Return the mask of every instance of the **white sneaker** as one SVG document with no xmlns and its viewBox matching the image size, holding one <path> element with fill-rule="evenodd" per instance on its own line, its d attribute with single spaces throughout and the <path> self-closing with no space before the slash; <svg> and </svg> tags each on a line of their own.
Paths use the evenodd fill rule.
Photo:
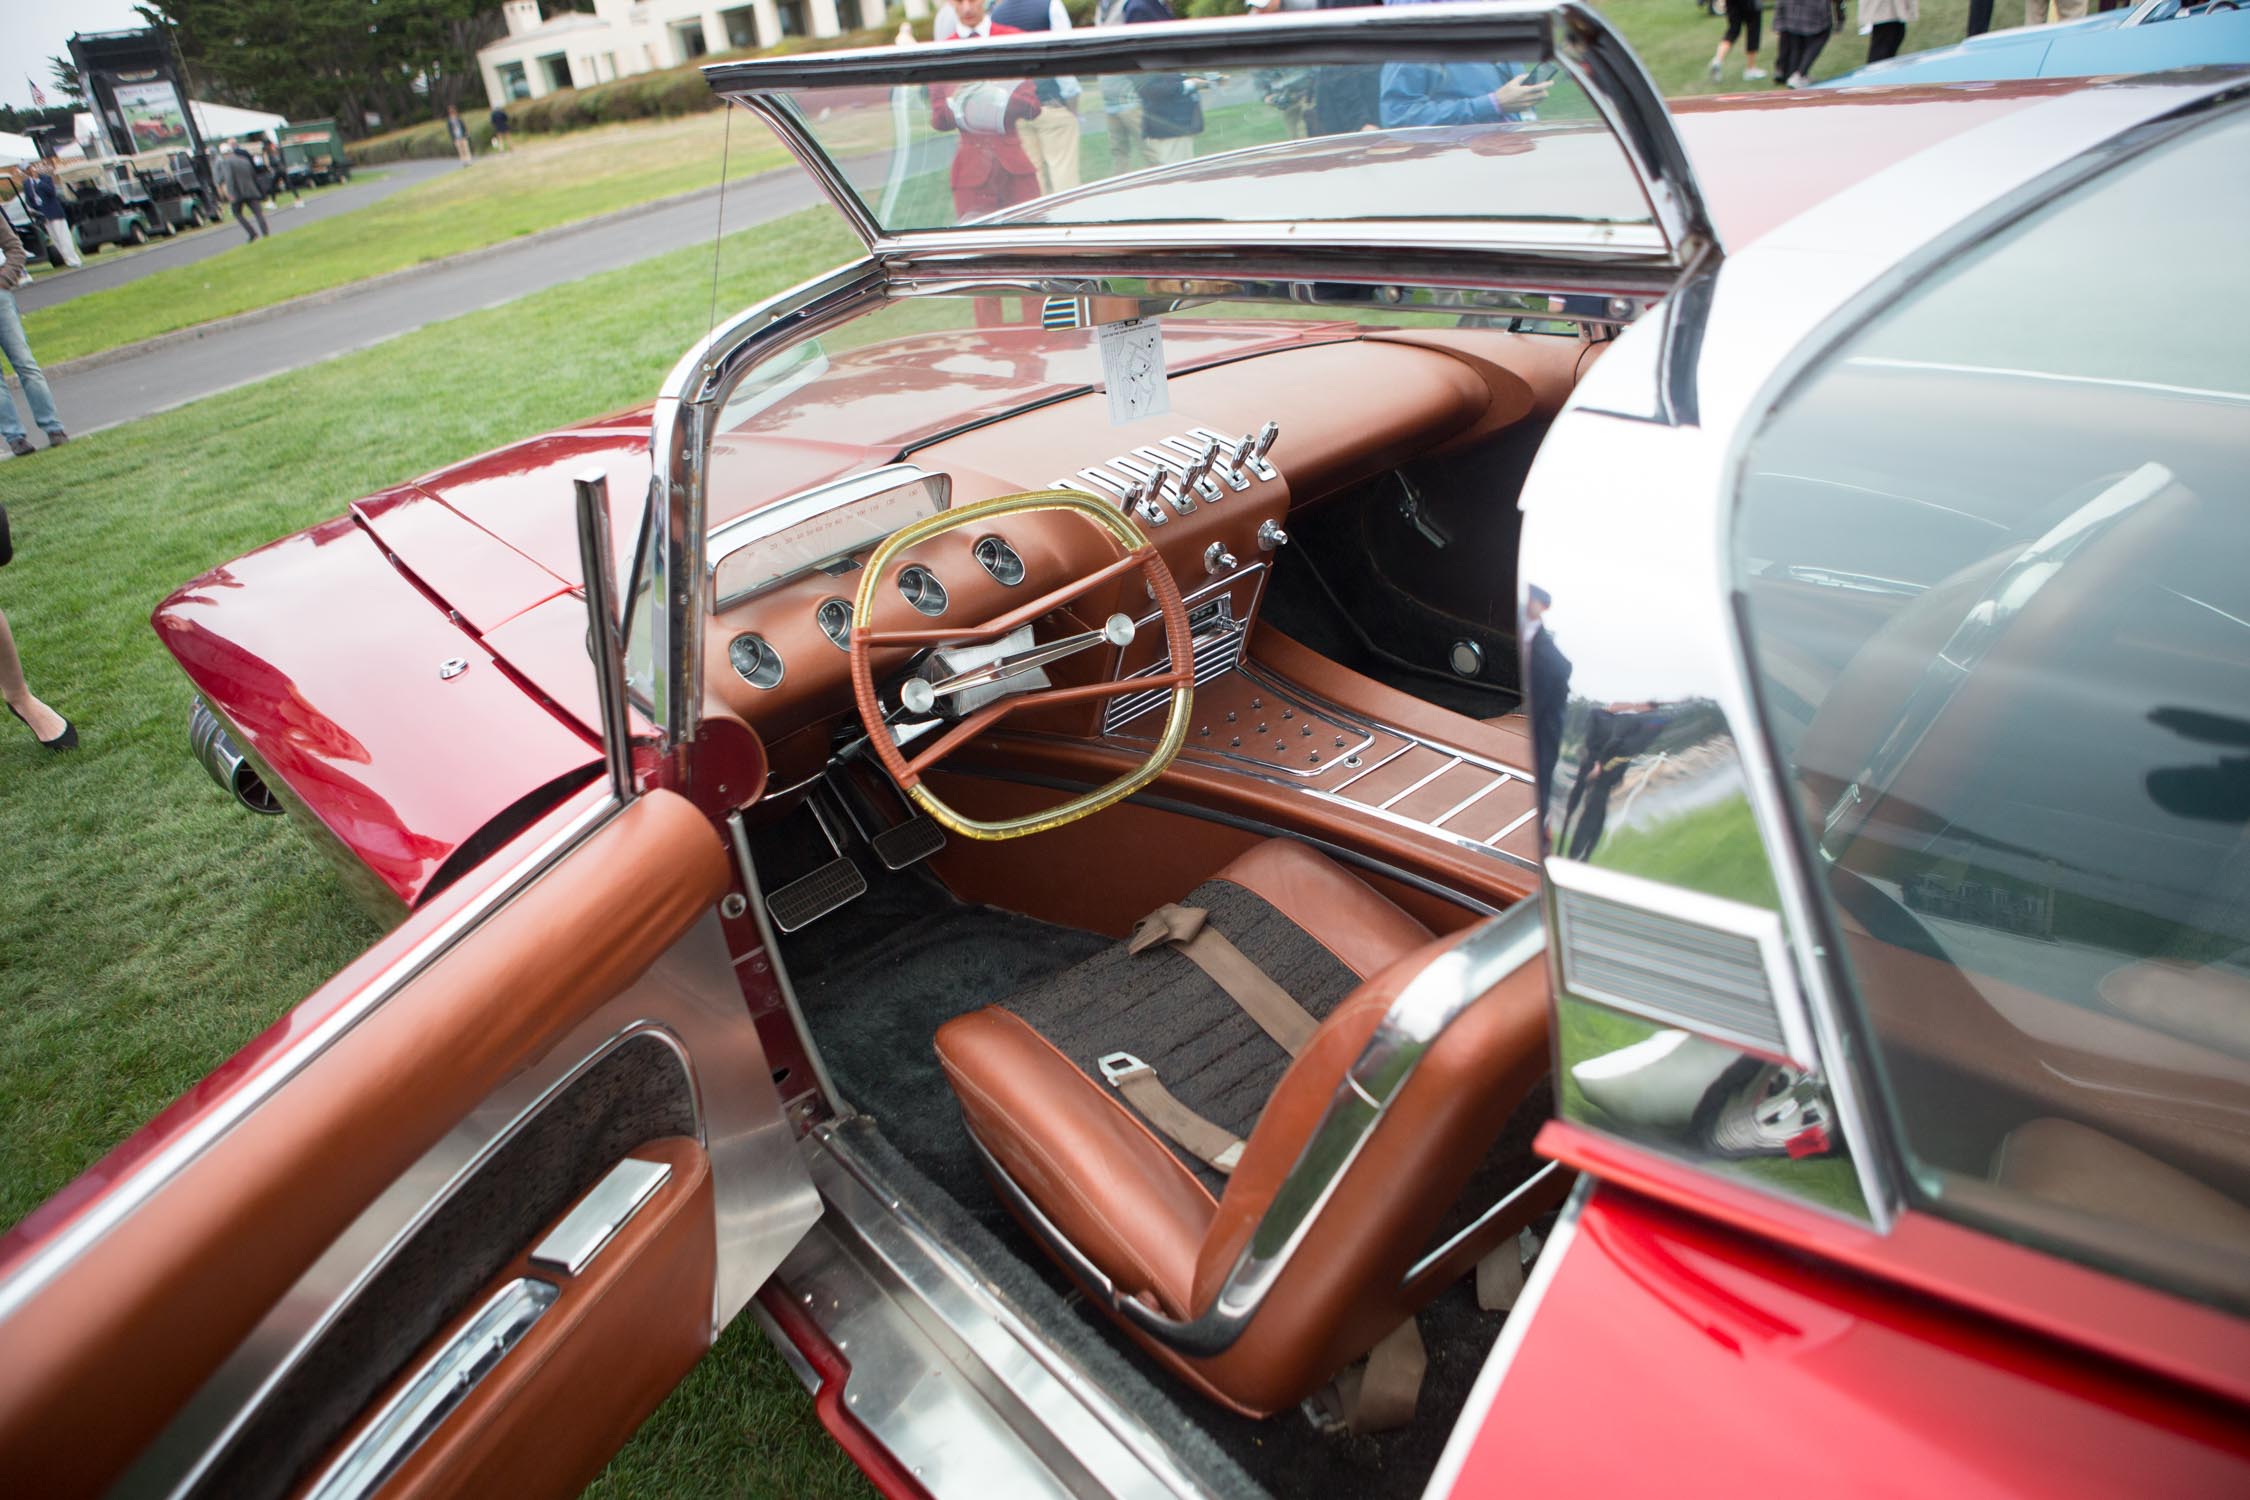
<svg viewBox="0 0 2250 1500">
<path fill-rule="evenodd" d="M 1810 81 L 1806 73 L 1800 72 L 1791 77 L 1787 82 L 1787 87 L 1794 89 L 1803 89 L 1810 86 Z"/>
<path fill-rule="evenodd" d="M 1711 81 L 1716 82 L 1721 81 L 1723 61 L 1723 57 L 1715 56 L 1711 62 L 1708 70 Z"/>
<path fill-rule="evenodd" d="M 1745 69 L 1743 76 L 1745 82 L 1763 80 L 1769 76 L 1766 70 L 1753 66 Z"/>
</svg>

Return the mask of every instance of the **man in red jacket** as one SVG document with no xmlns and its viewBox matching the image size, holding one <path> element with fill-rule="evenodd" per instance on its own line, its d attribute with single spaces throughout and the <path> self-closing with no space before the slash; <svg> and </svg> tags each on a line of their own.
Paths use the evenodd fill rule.
<svg viewBox="0 0 2250 1500">
<path fill-rule="evenodd" d="M 1034 198 L 1040 192 L 1036 168 L 1017 137 L 1016 123 L 1036 117 L 1042 108 L 1030 79 L 1012 81 L 981 81 L 959 85 L 934 85 L 931 90 L 932 124 L 937 130 L 958 132 L 959 140 L 949 179 L 959 222 Z M 971 41 L 995 35 L 1016 33 L 1018 29 L 993 22 L 983 0 L 956 0 L 955 8 L 960 28 L 953 41 Z"/>
</svg>

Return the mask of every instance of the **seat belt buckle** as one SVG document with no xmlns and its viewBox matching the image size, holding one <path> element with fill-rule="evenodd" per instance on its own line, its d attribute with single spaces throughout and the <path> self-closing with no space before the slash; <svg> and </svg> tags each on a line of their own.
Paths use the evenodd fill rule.
<svg viewBox="0 0 2250 1500">
<path fill-rule="evenodd" d="M 1124 1082 L 1137 1075 L 1151 1071 L 1148 1065 L 1130 1052 L 1116 1051 L 1100 1057 L 1096 1063 L 1106 1081 L 1113 1087 L 1122 1087 Z"/>
</svg>

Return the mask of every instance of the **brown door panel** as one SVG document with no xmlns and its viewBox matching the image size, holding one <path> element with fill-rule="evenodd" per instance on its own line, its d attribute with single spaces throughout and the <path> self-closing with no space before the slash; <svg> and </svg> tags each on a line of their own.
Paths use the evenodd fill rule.
<svg viewBox="0 0 2250 1500">
<path fill-rule="evenodd" d="M 337 1448 L 347 1452 L 390 1402 L 499 1290 L 527 1277 L 556 1287 L 557 1296 L 522 1337 L 375 1493 L 385 1500 L 435 1500 L 439 1497 L 506 1495 L 524 1500 L 577 1494 L 706 1351 L 711 1341 L 716 1237 L 709 1161 L 696 1141 L 676 1137 L 642 1144 L 629 1157 L 668 1165 L 671 1175 L 575 1276 L 529 1259 L 544 1231 L 419 1354 Z M 329 1467 L 326 1460 L 314 1470 L 309 1489 Z"/>
<path fill-rule="evenodd" d="M 45 1277 L 0 1328 L 0 1469 L 25 1494 L 88 1494 L 111 1483 L 326 1248 L 393 1181 L 500 1085 L 633 982 L 716 902 L 729 881 L 724 849 L 710 826 L 683 798 L 656 792 L 628 806 L 429 965 L 388 994 L 109 1228 Z M 419 914 L 380 942 L 375 953 L 401 963 L 452 915 L 442 910 Z M 560 829 L 558 814 L 493 861 L 504 870 Z M 355 994 L 370 981 L 364 961 L 331 982 Z M 301 1008 L 316 1017 L 339 1009 L 340 995 L 327 989 Z M 159 1150 L 126 1169 L 148 1172 Z"/>
</svg>

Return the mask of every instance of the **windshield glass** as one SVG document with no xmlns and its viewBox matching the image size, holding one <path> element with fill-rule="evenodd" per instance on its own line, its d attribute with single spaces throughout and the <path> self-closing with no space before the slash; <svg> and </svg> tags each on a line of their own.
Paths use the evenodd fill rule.
<svg viewBox="0 0 2250 1500">
<path fill-rule="evenodd" d="M 1750 449 L 1736 540 L 1766 726 L 1784 755 L 1918 1185 L 1938 1210 L 2202 1297 L 2250 1306 L 2250 603 L 2250 315 L 2233 285 L 2250 245 L 2250 195 L 2209 191 L 2250 154 L 2250 118 L 2239 112 L 2105 174 L 1914 287 L 1800 382 Z M 2152 301 L 2131 318 L 2086 319 L 2084 266 L 2162 267 Z"/>
<path fill-rule="evenodd" d="M 1579 242 L 1591 223 L 1624 243 L 1653 234 L 1649 207 L 1627 160 L 1581 88 L 1552 67 L 1475 59 L 1448 62 L 1390 61 L 1213 71 L 1031 77 L 1007 71 L 1009 48 L 995 48 L 992 77 L 919 86 L 840 86 L 792 90 L 779 96 L 885 233 L 932 230 L 972 223 L 1094 224 L 1469 220 L 1570 224 Z"/>
</svg>

